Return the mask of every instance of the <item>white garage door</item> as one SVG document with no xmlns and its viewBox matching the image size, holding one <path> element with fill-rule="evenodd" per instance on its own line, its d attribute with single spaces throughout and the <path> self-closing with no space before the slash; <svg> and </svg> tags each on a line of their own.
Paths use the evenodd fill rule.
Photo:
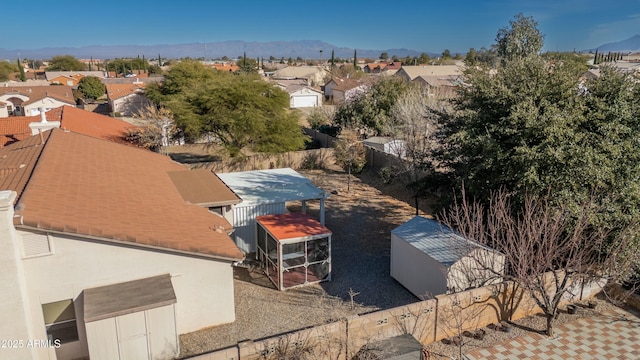
<svg viewBox="0 0 640 360">
<path fill-rule="evenodd" d="M 317 102 L 317 96 L 295 96 L 293 99 L 293 108 L 310 107 L 314 107 L 318 105 Z"/>
</svg>

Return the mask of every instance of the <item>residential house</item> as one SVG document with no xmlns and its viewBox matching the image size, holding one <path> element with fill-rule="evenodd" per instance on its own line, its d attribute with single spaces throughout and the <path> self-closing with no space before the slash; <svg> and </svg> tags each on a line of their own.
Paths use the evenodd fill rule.
<svg viewBox="0 0 640 360">
<path fill-rule="evenodd" d="M 145 82 L 136 81 L 136 82 L 125 84 L 118 84 L 106 83 L 106 89 L 107 97 L 112 113 L 117 114 L 116 116 L 127 116 L 129 117 L 138 114 L 147 107 L 153 104 L 144 94 L 144 90 L 146 86 Z"/>
<path fill-rule="evenodd" d="M 437 94 L 442 97 L 453 97 L 456 93 L 457 86 L 463 83 L 461 75 L 422 75 L 413 79 L 412 82 L 420 84 L 427 89 L 429 94 L 433 95 Z"/>
<path fill-rule="evenodd" d="M 174 359 L 179 353 L 178 336 L 210 326 L 233 322 L 235 318 L 232 263 L 243 260 L 243 255 L 228 235 L 232 228 L 227 220 L 203 207 L 186 202 L 169 173 L 190 171 L 160 154 L 65 130 L 54 128 L 0 149 L 0 240 L 4 250 L 0 255 L 3 270 L 0 276 L 4 289 L 0 304 L 5 312 L 0 329 L 1 339 L 21 339 L 23 345 L 3 350 L 2 357 L 9 359 L 126 359 Z"/>
<path fill-rule="evenodd" d="M 388 64 L 384 62 L 379 62 L 375 63 L 371 63 L 367 64 L 363 67 L 363 71 L 366 73 L 373 74 L 378 74 L 384 71 L 386 67 Z"/>
<path fill-rule="evenodd" d="M 313 87 L 318 86 L 324 82 L 324 80 L 328 74 L 324 67 L 320 66 L 288 66 L 286 67 L 275 71 L 271 77 L 276 80 L 305 80 L 307 85 Z"/>
<path fill-rule="evenodd" d="M 105 73 L 102 71 L 48 71 L 44 73 L 48 82 L 53 85 L 67 85 L 72 87 L 76 87 L 81 79 L 88 76 L 92 76 L 101 79 L 105 78 Z"/>
<path fill-rule="evenodd" d="M 41 86 L 19 87 L 0 87 L 0 102 L 6 103 L 6 113 L 9 116 L 31 116 L 38 115 L 41 107 L 48 110 L 62 106 L 67 105 L 75 106 L 75 100 L 70 86 L 64 85 L 56 86 Z"/>
<path fill-rule="evenodd" d="M 504 255 L 494 250 L 462 237 L 446 226 L 432 219 L 428 219 L 420 216 L 415 217 L 391 231 L 391 261 L 390 266 L 391 276 L 419 298 L 429 297 L 454 292 L 458 292 L 473 288 L 501 282 L 505 264 Z"/>
<path fill-rule="evenodd" d="M 322 106 L 322 99 L 323 95 L 322 92 L 308 86 L 304 80 L 279 80 L 275 82 L 277 86 L 288 93 L 290 98 L 290 108 L 302 108 Z"/>
<path fill-rule="evenodd" d="M 230 72 L 232 73 L 237 71 L 241 68 L 235 64 L 231 63 L 225 63 L 227 62 L 223 63 L 216 63 L 209 65 L 214 69 L 220 71 L 226 72 Z"/>
<path fill-rule="evenodd" d="M 108 140 L 121 143 L 128 144 L 124 138 L 127 132 L 136 126 L 124 121 L 84 110 L 71 106 L 63 106 L 46 112 L 42 112 L 37 116 L 19 116 L 0 119 L 0 147 L 8 145 L 14 142 L 22 140 L 43 131 L 56 127 L 62 128 L 61 129 Z"/>
<path fill-rule="evenodd" d="M 324 93 L 325 99 L 330 101 L 334 104 L 339 104 L 350 101 L 366 90 L 368 86 L 366 82 L 360 79 L 344 78 L 336 78 L 331 79 L 324 87 Z"/>
<path fill-rule="evenodd" d="M 408 81 L 412 81 L 420 76 L 435 76 L 439 77 L 450 76 L 462 76 L 464 68 L 458 65 L 420 65 L 418 66 L 402 66 L 395 74 L 395 76 L 399 76 L 404 78 Z"/>
</svg>

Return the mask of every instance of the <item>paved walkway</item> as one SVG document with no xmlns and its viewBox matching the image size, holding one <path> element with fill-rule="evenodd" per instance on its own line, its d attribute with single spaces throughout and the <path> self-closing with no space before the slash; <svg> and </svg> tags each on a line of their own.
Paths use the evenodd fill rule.
<svg viewBox="0 0 640 360">
<path fill-rule="evenodd" d="M 614 312 L 606 313 L 596 317 L 584 318 L 568 323 L 556 326 L 554 339 L 540 334 L 534 334 L 523 336 L 489 348 L 477 349 L 467 353 L 467 359 L 471 360 L 500 359 L 540 359 L 561 360 L 578 359 L 582 360 L 591 359 L 640 359 L 640 318 L 637 313 L 635 314 L 619 309 Z"/>
</svg>

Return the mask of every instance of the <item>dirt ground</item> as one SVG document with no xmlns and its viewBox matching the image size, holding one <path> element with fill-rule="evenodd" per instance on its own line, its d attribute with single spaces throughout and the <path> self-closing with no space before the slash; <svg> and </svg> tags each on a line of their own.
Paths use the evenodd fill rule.
<svg viewBox="0 0 640 360">
<path fill-rule="evenodd" d="M 332 243 L 332 281 L 279 292 L 259 270 L 252 271 L 242 268 L 236 268 L 234 281 L 236 322 L 210 328 L 180 336 L 181 357 L 197 354 L 235 345 L 240 341 L 251 339 L 255 340 L 337 320 L 352 315 L 404 305 L 419 300 L 390 276 L 390 231 L 415 215 L 415 209 L 408 204 L 384 193 L 366 182 L 376 183 L 376 174 L 363 174 L 360 178 L 352 177 L 349 191 L 347 191 L 347 175 L 339 169 L 325 170 L 299 170 L 318 186 L 331 194 L 326 202 L 326 226 L 333 232 Z M 317 215 L 319 205 L 312 202 L 308 206 L 309 213 L 313 216 Z M 385 192 L 402 192 L 402 187 L 386 186 Z M 288 204 L 291 211 L 299 210 L 299 204 Z"/>
</svg>

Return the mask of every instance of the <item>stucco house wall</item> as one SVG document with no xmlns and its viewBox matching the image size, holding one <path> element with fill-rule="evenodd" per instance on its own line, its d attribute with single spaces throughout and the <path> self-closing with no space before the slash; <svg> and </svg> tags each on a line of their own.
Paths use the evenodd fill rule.
<svg viewBox="0 0 640 360">
<path fill-rule="evenodd" d="M 59 235 L 49 235 L 52 254 L 27 258 L 21 255 L 21 262 L 24 274 L 27 302 L 27 310 L 31 315 L 27 325 L 31 329 L 30 338 L 47 339 L 42 310 L 42 304 L 70 299 L 74 300 L 79 341 L 62 345 L 59 349 L 51 348 L 36 349 L 38 357 L 66 359 L 88 356 L 87 342 L 83 314 L 83 300 L 82 293 L 84 289 L 107 285 L 170 273 L 177 300 L 176 306 L 177 330 L 179 334 L 195 331 L 204 327 L 233 322 L 235 318 L 233 291 L 233 277 L 231 263 L 150 249 L 143 249 L 128 245 L 115 245 L 85 239 Z M 32 232 L 19 230 L 20 237 L 34 236 Z M 42 233 L 35 236 L 48 237 Z M 18 244 L 18 248 L 22 248 L 22 244 Z"/>
</svg>

